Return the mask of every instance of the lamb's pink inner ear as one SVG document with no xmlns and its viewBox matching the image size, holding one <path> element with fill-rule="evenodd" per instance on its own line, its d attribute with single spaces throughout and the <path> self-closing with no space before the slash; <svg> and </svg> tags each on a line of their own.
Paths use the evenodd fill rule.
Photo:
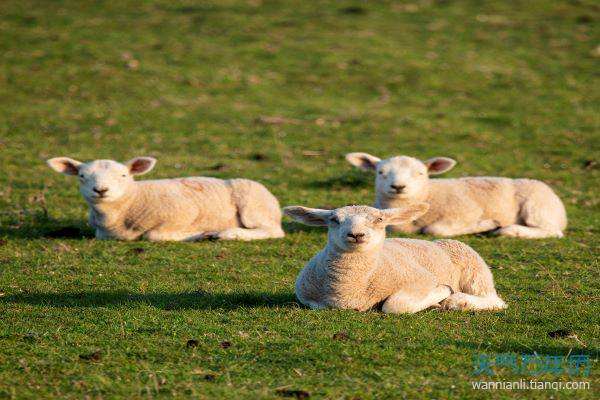
<svg viewBox="0 0 600 400">
<path fill-rule="evenodd" d="M 377 163 L 371 159 L 366 157 L 362 157 L 359 161 L 360 163 L 360 167 L 364 169 L 368 169 L 372 170 L 376 169 L 376 167 Z"/>
<path fill-rule="evenodd" d="M 67 175 L 77 175 L 79 172 L 79 166 L 82 164 L 79 161 L 71 159 L 67 157 L 58 157 L 47 160 L 47 165 L 51 168 L 57 172 Z"/>
<path fill-rule="evenodd" d="M 130 173 L 133 175 L 143 174 L 151 170 L 155 163 L 155 160 L 151 158 L 141 157 L 133 160 L 128 163 Z"/>
<path fill-rule="evenodd" d="M 326 225 L 326 221 L 324 217 L 322 215 L 310 213 L 306 213 L 303 219 L 304 219 L 305 222 L 309 224 L 318 226 L 322 226 Z"/>
<path fill-rule="evenodd" d="M 440 174 L 449 170 L 453 168 L 456 163 L 457 162 L 449 158 L 439 157 L 426 161 L 426 165 L 430 174 Z"/>
<path fill-rule="evenodd" d="M 371 170 L 375 170 L 377 167 L 377 163 L 382 160 L 376 157 L 366 153 L 354 152 L 356 153 L 348 153 L 345 157 L 348 162 L 353 165 L 361 169 L 366 171 Z"/>
<path fill-rule="evenodd" d="M 63 172 L 64 174 L 73 175 L 78 175 L 79 172 L 78 167 L 71 162 L 69 161 L 61 161 L 62 164 L 64 169 L 63 168 Z"/>
<path fill-rule="evenodd" d="M 327 210 L 313 209 L 297 206 L 284 207 L 284 213 L 297 221 L 308 225 L 315 226 L 323 226 L 327 225 L 326 220 L 330 213 Z"/>
</svg>

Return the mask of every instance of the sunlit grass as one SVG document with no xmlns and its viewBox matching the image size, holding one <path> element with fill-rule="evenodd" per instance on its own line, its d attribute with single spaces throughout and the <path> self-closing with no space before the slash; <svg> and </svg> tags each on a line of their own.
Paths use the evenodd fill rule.
<svg viewBox="0 0 600 400">
<path fill-rule="evenodd" d="M 600 153 L 598 71 L 599 9 L 592 1 L 477 2 L 473 1 L 357 2 L 252 1 L 173 2 L 5 1 L 0 6 L 0 398 L 140 398 L 177 397 L 250 399 L 309 395 L 313 398 L 514 398 L 521 392 L 476 392 L 471 389 L 473 357 L 482 353 L 560 355 L 584 353 L 597 360 L 600 332 L 598 157 Z M 480 252 L 492 267 L 500 294 L 510 304 L 507 312 L 482 314 L 425 312 L 408 316 L 390 316 L 378 312 L 312 311 L 299 306 L 292 293 L 295 276 L 309 258 L 325 243 L 324 231 L 285 222 L 286 239 L 252 243 L 129 243 L 96 241 L 86 223 L 86 209 L 74 182 L 49 170 L 44 159 L 64 155 L 84 160 L 99 158 L 128 159 L 138 155 L 152 155 L 160 160 L 149 178 L 199 175 L 252 178 L 263 182 L 285 205 L 332 206 L 373 201 L 371 176 L 353 170 L 342 158 L 348 151 L 365 151 L 381 156 L 406 154 L 424 158 L 439 155 L 457 158 L 458 166 L 447 176 L 496 175 L 542 179 L 552 185 L 567 206 L 570 223 L 565 239 L 532 241 L 476 237 L 461 238 Z M 595 360 L 590 378 L 593 390 L 573 392 L 530 391 L 528 398 L 594 398 L 599 382 Z M 557 328 L 573 332 L 578 338 L 549 338 Z M 571 380 L 567 375 L 547 375 L 538 380 Z M 504 374 L 499 379 L 521 378 Z"/>
</svg>

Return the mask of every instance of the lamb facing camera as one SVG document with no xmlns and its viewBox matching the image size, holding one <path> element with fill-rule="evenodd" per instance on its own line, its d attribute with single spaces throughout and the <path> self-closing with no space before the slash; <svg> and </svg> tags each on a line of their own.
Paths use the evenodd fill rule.
<svg viewBox="0 0 600 400">
<path fill-rule="evenodd" d="M 327 308 L 352 309 L 364 311 L 382 303 L 382 310 L 387 313 L 413 313 L 432 307 L 457 310 L 500 310 L 507 307 L 504 301 L 497 295 L 491 271 L 478 253 L 464 243 L 453 240 L 428 241 L 396 238 L 386 239 L 386 225 L 406 223 L 427 212 L 428 204 L 420 203 L 403 208 L 381 210 L 366 206 L 351 206 L 330 210 L 325 210 L 294 206 L 284 208 L 284 213 L 298 221 L 308 225 L 328 227 L 328 241 L 325 247 L 307 263 L 296 280 L 295 293 L 300 302 L 314 309 Z"/>
<path fill-rule="evenodd" d="M 277 199 L 260 183 L 245 179 L 224 180 L 205 177 L 193 177 L 170 179 L 134 181 L 134 176 L 145 174 L 154 167 L 156 160 L 150 157 L 137 157 L 123 164 L 112 160 L 97 160 L 85 163 L 66 157 L 58 157 L 46 161 L 52 169 L 63 174 L 78 177 L 80 190 L 89 207 L 89 223 L 95 230 L 97 239 L 109 239 L 132 240 L 143 238 L 153 241 L 191 241 L 209 238 L 229 240 L 251 240 L 284 237 L 281 227 L 281 212 Z"/>
</svg>

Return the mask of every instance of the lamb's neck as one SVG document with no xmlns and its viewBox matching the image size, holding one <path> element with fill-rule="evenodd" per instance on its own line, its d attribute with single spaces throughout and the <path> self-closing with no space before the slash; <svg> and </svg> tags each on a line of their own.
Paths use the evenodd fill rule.
<svg viewBox="0 0 600 400">
<path fill-rule="evenodd" d="M 379 247 L 375 249 L 363 252 L 355 251 L 351 252 L 342 250 L 331 244 L 328 244 L 324 252 L 324 256 L 327 267 L 327 274 L 329 278 L 340 283 L 348 282 L 354 285 L 363 280 L 367 281 L 377 267 L 380 253 Z"/>
<path fill-rule="evenodd" d="M 375 207 L 380 209 L 401 207 L 405 207 L 409 205 L 424 202 L 428 202 L 430 191 L 428 187 L 415 196 L 410 198 L 405 198 L 389 197 L 381 193 L 377 193 L 375 204 Z"/>
</svg>

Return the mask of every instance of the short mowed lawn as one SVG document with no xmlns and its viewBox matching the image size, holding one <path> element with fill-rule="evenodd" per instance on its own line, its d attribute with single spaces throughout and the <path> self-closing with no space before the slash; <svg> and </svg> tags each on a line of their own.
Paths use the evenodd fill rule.
<svg viewBox="0 0 600 400">
<path fill-rule="evenodd" d="M 0 375 L 0 398 L 289 398 L 371 399 L 396 398 L 598 398 L 600 334 L 599 207 L 600 161 L 600 8 L 596 1 L 318 1 L 7 1 L 0 2 Z M 50 157 L 129 159 L 142 154 L 160 160 L 147 179 L 183 176 L 245 177 L 263 182 L 284 205 L 327 207 L 373 202 L 373 176 L 353 169 L 342 157 L 348 151 L 365 151 L 382 157 L 403 154 L 424 158 L 440 155 L 455 158 L 459 164 L 446 176 L 487 175 L 537 178 L 549 183 L 564 201 L 570 218 L 566 238 L 531 241 L 483 236 L 460 237 L 489 261 L 501 296 L 510 304 L 506 311 L 481 313 L 425 311 L 414 315 L 307 309 L 296 302 L 293 287 L 297 272 L 326 242 L 325 230 L 284 221 L 285 239 L 249 242 L 164 243 L 97 241 L 86 222 L 86 207 L 74 180 L 52 172 L 44 163 Z M 474 376 L 474 359 L 480 355 L 589 355 L 592 371 L 589 378 L 554 372 L 536 376 L 499 367 L 495 376 Z M 473 391 L 470 381 L 523 379 L 592 382 L 589 391 Z M 567 333 L 553 338 L 548 333 L 561 329 Z"/>
</svg>

